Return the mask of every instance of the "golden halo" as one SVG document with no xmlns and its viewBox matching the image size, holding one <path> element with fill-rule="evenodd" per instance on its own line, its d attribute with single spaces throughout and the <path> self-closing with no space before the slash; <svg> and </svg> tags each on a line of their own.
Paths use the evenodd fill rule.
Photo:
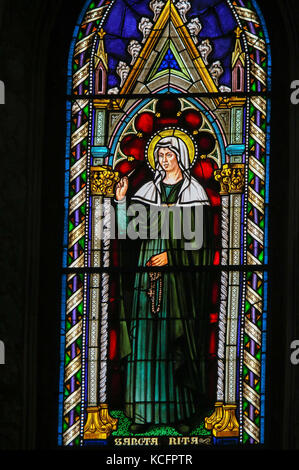
<svg viewBox="0 0 299 470">
<path fill-rule="evenodd" d="M 162 131 L 160 131 L 156 134 L 154 136 L 148 145 L 147 150 L 147 157 L 149 165 L 155 170 L 155 166 L 154 151 L 157 144 L 162 138 L 169 137 L 176 137 L 182 139 L 186 146 L 187 146 L 190 163 L 192 165 L 195 159 L 196 153 L 195 144 L 192 138 L 184 131 L 180 129 L 169 128 Z"/>
</svg>

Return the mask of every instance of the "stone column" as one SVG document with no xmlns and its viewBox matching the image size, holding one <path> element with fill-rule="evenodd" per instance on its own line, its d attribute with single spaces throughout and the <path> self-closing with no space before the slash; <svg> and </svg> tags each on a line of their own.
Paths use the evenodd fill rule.
<svg viewBox="0 0 299 470">
<path fill-rule="evenodd" d="M 236 401 L 236 371 L 238 327 L 240 275 L 239 271 L 226 270 L 221 273 L 221 291 L 219 321 L 218 354 L 218 366 L 217 399 L 214 413 L 204 421 L 207 429 L 212 430 L 214 437 L 239 437 L 239 426 L 235 414 L 237 406 Z M 222 169 L 215 172 L 215 179 L 220 182 L 222 202 L 222 235 L 223 245 L 221 262 L 222 266 L 240 266 L 240 244 L 241 222 L 242 194 L 244 186 L 244 164 L 225 164 Z"/>
<path fill-rule="evenodd" d="M 108 349 L 108 317 L 109 295 L 109 275 L 106 271 L 100 274 L 94 273 L 90 275 L 90 303 L 89 326 L 88 371 L 88 397 L 87 420 L 84 430 L 84 440 L 106 440 L 110 435 L 112 431 L 117 429 L 117 420 L 109 416 L 107 400 L 107 371 Z M 119 180 L 117 174 L 109 167 L 105 166 L 91 167 L 92 216 L 92 225 L 91 264 L 93 268 L 110 268 L 111 213 L 111 197 L 114 197 L 114 185 Z M 99 156 L 96 161 L 99 162 Z"/>
</svg>

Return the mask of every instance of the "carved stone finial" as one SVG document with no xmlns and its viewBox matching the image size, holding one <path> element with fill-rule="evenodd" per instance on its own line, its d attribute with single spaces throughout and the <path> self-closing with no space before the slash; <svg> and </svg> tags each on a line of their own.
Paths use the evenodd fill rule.
<svg viewBox="0 0 299 470">
<path fill-rule="evenodd" d="M 105 31 L 101 28 L 99 32 L 98 31 L 98 35 L 100 39 L 98 46 L 97 52 L 95 56 L 95 67 L 96 69 L 100 62 L 102 62 L 107 71 L 108 67 L 108 56 L 105 50 L 104 40 L 103 40 L 105 35 L 106 35 Z"/>
<path fill-rule="evenodd" d="M 235 31 L 236 37 L 236 39 L 239 39 L 241 37 L 242 29 L 238 26 Z"/>
<path fill-rule="evenodd" d="M 224 72 L 220 61 L 215 61 L 211 66 L 209 69 L 209 71 L 214 81 L 217 86 L 219 85 L 219 79 Z"/>
<path fill-rule="evenodd" d="M 153 11 L 154 15 L 153 21 L 156 22 L 162 10 L 165 5 L 165 2 L 161 0 L 152 0 L 149 5 L 150 9 Z"/>
<path fill-rule="evenodd" d="M 131 40 L 131 41 L 128 46 L 128 51 L 132 58 L 131 64 L 129 65 L 133 65 L 136 61 L 142 47 L 137 40 Z"/>
<path fill-rule="evenodd" d="M 103 39 L 106 34 L 106 33 L 103 29 L 102 27 L 98 32 L 98 34 L 101 40 Z"/>
<path fill-rule="evenodd" d="M 191 36 L 195 44 L 199 43 L 198 42 L 198 36 L 202 29 L 202 26 L 200 22 L 199 18 L 192 18 L 190 22 L 187 24 L 187 28 L 189 29 Z"/>
<path fill-rule="evenodd" d="M 121 89 L 124 84 L 129 73 L 130 69 L 128 65 L 125 62 L 121 61 L 120 61 L 117 67 L 116 71 L 118 75 L 119 75 L 121 80 L 120 87 Z"/>
<path fill-rule="evenodd" d="M 205 65 L 208 65 L 208 57 L 212 51 L 213 49 L 209 39 L 204 39 L 200 44 L 198 48 L 202 57 L 203 61 L 204 61 Z"/>
<path fill-rule="evenodd" d="M 245 55 L 242 49 L 241 38 L 240 40 L 242 31 L 238 26 L 236 30 L 235 29 L 236 39 L 235 46 L 234 50 L 232 54 L 232 68 L 234 68 L 235 67 L 238 60 L 239 59 L 240 59 L 242 66 L 245 67 Z"/>
<path fill-rule="evenodd" d="M 178 0 L 176 4 L 175 5 L 184 23 L 188 22 L 187 21 L 186 15 L 189 10 L 191 9 L 191 5 L 189 1 L 187 0 Z"/>
<path fill-rule="evenodd" d="M 149 18 L 145 17 L 142 17 L 141 19 L 138 27 L 141 32 L 142 32 L 143 36 L 142 44 L 143 43 L 145 43 L 152 29 L 153 25 Z"/>
</svg>

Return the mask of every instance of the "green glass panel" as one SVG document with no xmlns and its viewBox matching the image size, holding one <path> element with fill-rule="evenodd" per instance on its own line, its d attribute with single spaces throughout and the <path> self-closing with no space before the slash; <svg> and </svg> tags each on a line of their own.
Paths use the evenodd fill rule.
<svg viewBox="0 0 299 470">
<path fill-rule="evenodd" d="M 80 415 L 81 409 L 81 405 L 80 404 L 76 406 L 75 410 L 78 415 Z"/>
<path fill-rule="evenodd" d="M 80 208 L 81 213 L 84 215 L 86 215 L 86 203 L 84 203 Z"/>
<path fill-rule="evenodd" d="M 258 351 L 257 355 L 256 353 L 256 359 L 260 361 L 261 359 L 261 351 Z"/>
<path fill-rule="evenodd" d="M 71 359 L 69 355 L 67 353 L 65 356 L 65 364 L 68 365 L 70 363 Z"/>
<path fill-rule="evenodd" d="M 251 90 L 254 92 L 256 92 L 257 88 L 256 83 L 254 82 L 251 87 Z"/>
<path fill-rule="evenodd" d="M 78 311 L 81 315 L 83 312 L 83 302 L 81 302 L 78 307 Z"/>
<path fill-rule="evenodd" d="M 76 376 L 77 380 L 81 383 L 82 377 L 82 370 L 81 369 L 77 372 Z"/>
<path fill-rule="evenodd" d="M 79 240 L 79 245 L 80 245 L 82 249 L 84 249 L 85 243 L 85 237 L 83 237 L 83 238 Z"/>
</svg>

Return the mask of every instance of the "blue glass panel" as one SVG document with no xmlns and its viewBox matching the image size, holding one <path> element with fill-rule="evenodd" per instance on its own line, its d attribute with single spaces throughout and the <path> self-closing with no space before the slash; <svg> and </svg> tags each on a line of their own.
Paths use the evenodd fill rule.
<svg viewBox="0 0 299 470">
<path fill-rule="evenodd" d="M 215 13 L 213 9 L 210 9 L 203 13 L 204 14 L 199 15 L 200 21 L 203 27 L 200 36 L 205 38 L 207 37 L 211 39 L 216 38 L 222 36 L 221 26 L 218 17 Z"/>
<path fill-rule="evenodd" d="M 126 12 L 125 6 L 122 1 L 117 1 L 112 9 L 110 15 L 109 13 L 109 18 L 105 26 L 105 31 L 112 34 L 114 33 L 120 35 L 123 26 L 125 14 Z"/>
<path fill-rule="evenodd" d="M 214 51 L 213 56 L 218 59 L 225 57 L 228 53 L 229 54 L 231 58 L 231 52 L 233 51 L 235 44 L 235 37 L 231 36 L 227 36 L 219 38 L 213 39 L 213 41 Z"/>
<path fill-rule="evenodd" d="M 169 48 L 158 70 L 158 72 L 167 69 L 181 70 L 171 50 Z"/>
<path fill-rule="evenodd" d="M 234 17 L 231 9 L 226 2 L 223 2 L 215 6 L 215 12 L 216 12 L 219 19 L 221 20 L 220 27 L 224 35 L 228 34 L 229 33 L 236 28 L 236 21 Z"/>
<path fill-rule="evenodd" d="M 193 13 L 191 14 L 196 14 L 201 11 L 208 8 L 208 9 L 218 4 L 219 4 L 219 0 L 198 0 L 192 2 L 192 7 L 190 11 Z"/>
</svg>

